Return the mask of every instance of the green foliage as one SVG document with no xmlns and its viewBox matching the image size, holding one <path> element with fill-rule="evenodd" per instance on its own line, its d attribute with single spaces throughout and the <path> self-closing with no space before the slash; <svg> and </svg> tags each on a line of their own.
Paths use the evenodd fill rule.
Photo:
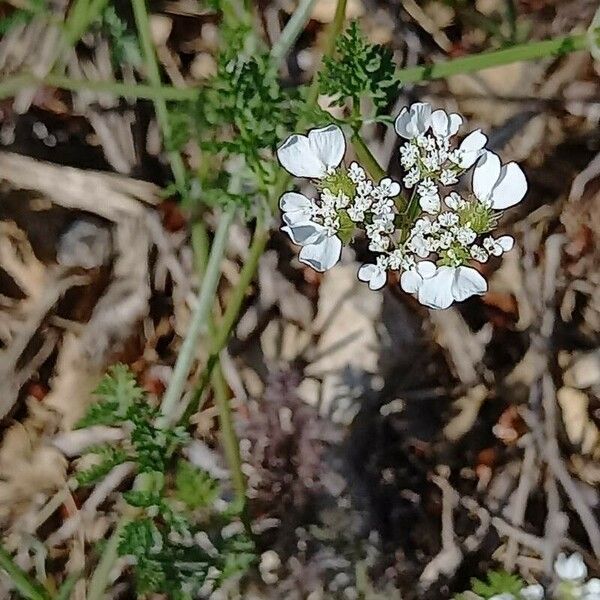
<svg viewBox="0 0 600 600">
<path fill-rule="evenodd" d="M 216 589 L 227 578 L 246 569 L 255 557 L 252 543 L 243 536 L 235 536 L 225 539 L 219 533 L 221 527 L 239 518 L 236 511 L 217 513 L 208 509 L 212 507 L 219 492 L 218 483 L 208 473 L 196 468 L 185 460 L 179 458 L 174 478 L 167 474 L 177 452 L 190 438 L 183 427 L 162 427 L 157 424 L 158 410 L 149 404 L 131 371 L 124 364 L 111 367 L 94 392 L 101 400 L 91 407 L 78 426 L 111 425 L 124 426 L 130 432 L 128 438 L 114 444 L 89 449 L 95 459 L 93 466 L 76 474 L 77 481 L 83 486 L 95 484 L 108 474 L 114 466 L 127 461 L 135 461 L 138 473 L 145 473 L 137 488 L 123 493 L 123 499 L 136 510 L 137 517 L 128 522 L 122 531 L 118 547 L 118 555 L 134 557 L 133 574 L 138 595 L 162 594 L 177 600 L 190 600 L 199 596 L 200 590 L 208 586 Z M 194 540 L 194 534 L 210 531 L 214 552 L 208 552 Z"/>
<path fill-rule="evenodd" d="M 118 65 L 126 63 L 136 66 L 141 63 L 141 53 L 136 36 L 129 29 L 126 22 L 118 15 L 114 7 L 108 3 L 102 14 L 99 23 L 101 31 L 107 35 L 109 39 L 113 62 Z"/>
<path fill-rule="evenodd" d="M 101 398 L 99 402 L 89 407 L 85 416 L 77 423 L 76 428 L 83 428 L 95 425 L 118 425 L 127 419 L 127 415 L 131 406 L 143 399 L 143 390 L 138 386 L 134 376 L 125 364 L 117 364 L 110 367 L 107 374 L 103 378 L 93 394 Z"/>
<path fill-rule="evenodd" d="M 380 45 L 373 45 L 368 43 L 356 22 L 352 22 L 344 34 L 336 41 L 336 54 L 333 58 L 325 57 L 323 70 L 319 75 L 320 92 L 336 97 L 334 103 L 341 106 L 345 104 L 348 100 L 352 101 L 354 110 L 356 110 L 362 97 L 372 98 L 377 114 L 385 108 L 399 89 L 399 84 L 395 76 L 395 68 L 392 51 Z"/>
<path fill-rule="evenodd" d="M 224 580 L 245 571 L 255 559 L 254 547 L 251 541 L 243 534 L 225 538 L 217 534 L 210 540 L 215 551 L 209 552 L 194 541 L 194 534 L 203 530 L 195 526 L 182 515 L 174 512 L 162 501 L 159 514 L 156 518 L 146 515 L 129 522 L 123 529 L 118 549 L 119 556 L 133 556 L 135 560 L 133 570 L 138 595 L 151 594 L 166 594 L 168 598 L 185 599 L 198 597 L 201 589 L 208 583 L 213 589 L 221 585 Z"/>
<path fill-rule="evenodd" d="M 105 445 L 89 451 L 89 453 L 98 456 L 98 462 L 89 468 L 76 473 L 75 478 L 80 486 L 87 486 L 95 484 L 106 476 L 114 467 L 127 461 L 128 457 L 127 453 L 119 447 Z"/>
<path fill-rule="evenodd" d="M 213 503 L 217 496 L 219 491 L 218 482 L 207 473 L 196 468 L 187 461 L 180 460 L 177 466 L 177 470 L 175 480 L 175 491 L 176 497 L 192 509 L 209 506 Z"/>
<path fill-rule="evenodd" d="M 245 24 L 221 30 L 224 51 L 218 55 L 216 72 L 201 88 L 196 102 L 169 106 L 171 133 L 170 149 L 179 149 L 192 137 L 198 144 L 202 152 L 202 165 L 195 181 L 191 182 L 188 199 L 210 205 L 222 205 L 230 203 L 245 206 L 257 205 L 257 194 L 263 195 L 276 179 L 279 168 L 273 156 L 276 146 L 294 129 L 300 108 L 299 95 L 296 90 L 284 90 L 280 83 L 277 68 L 273 65 L 267 52 L 248 44 L 249 36 Z"/>
<path fill-rule="evenodd" d="M 487 580 L 485 581 L 474 578 L 471 579 L 471 591 L 475 594 L 486 600 L 503 593 L 509 593 L 517 597 L 524 586 L 524 581 L 517 575 L 511 574 L 504 571 L 489 571 L 487 574 Z M 468 595 L 462 594 L 455 596 L 454 600 L 466 600 Z"/>
</svg>

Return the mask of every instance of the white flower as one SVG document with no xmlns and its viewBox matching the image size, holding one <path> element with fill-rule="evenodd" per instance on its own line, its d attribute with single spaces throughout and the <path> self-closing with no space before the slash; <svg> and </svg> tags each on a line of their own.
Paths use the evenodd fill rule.
<svg viewBox="0 0 600 600">
<path fill-rule="evenodd" d="M 431 267 L 427 267 L 429 276 L 424 276 L 421 272 L 421 281 L 414 291 L 420 303 L 434 309 L 446 309 L 454 302 L 460 302 L 474 295 L 483 294 L 487 291 L 487 284 L 484 278 L 473 268 L 464 266 L 455 267 L 443 266 L 438 268 L 431 275 Z M 418 266 L 425 263 L 421 262 Z"/>
<path fill-rule="evenodd" d="M 423 211 L 429 214 L 435 214 L 440 211 L 441 205 L 441 201 L 440 196 L 436 193 L 435 195 L 421 196 L 419 199 L 419 205 Z"/>
<path fill-rule="evenodd" d="M 426 103 L 414 103 L 408 108 L 403 108 L 396 119 L 395 124 L 395 128 L 398 135 L 406 139 L 412 139 L 425 133 L 431 124 L 431 117 L 432 113 L 431 106 Z"/>
<path fill-rule="evenodd" d="M 419 181 L 420 177 L 420 172 L 418 168 L 414 167 L 405 175 L 403 181 L 406 188 L 411 188 Z"/>
<path fill-rule="evenodd" d="M 446 231 L 441 234 L 441 235 L 438 241 L 439 247 L 441 249 L 447 249 L 451 246 L 454 239 L 453 235 L 450 232 Z"/>
<path fill-rule="evenodd" d="M 486 251 L 491 255 L 497 256 L 501 256 L 505 252 L 510 251 L 513 247 L 514 243 L 514 239 L 510 236 L 502 236 L 496 239 L 488 237 L 483 240 L 483 245 Z"/>
<path fill-rule="evenodd" d="M 363 264 L 358 271 L 358 278 L 360 281 L 367 282 L 371 290 L 377 290 L 382 288 L 385 284 L 387 280 L 387 275 L 386 271 L 388 264 L 388 258 L 380 255 L 377 259 L 376 264 Z"/>
<path fill-rule="evenodd" d="M 399 270 L 403 264 L 405 258 L 404 253 L 401 249 L 396 249 L 390 253 L 388 257 L 388 267 L 392 270 Z"/>
<path fill-rule="evenodd" d="M 484 151 L 485 146 L 487 142 L 487 138 L 478 128 L 465 137 L 455 152 L 450 154 L 450 160 L 462 169 L 469 169 L 477 161 Z"/>
<path fill-rule="evenodd" d="M 430 118 L 432 130 L 435 136 L 446 138 L 454 136 L 458 131 L 463 121 L 462 117 L 455 113 L 449 115 L 443 110 L 440 109 L 433 112 Z"/>
<path fill-rule="evenodd" d="M 283 219 L 286 224 L 292 226 L 297 223 L 305 222 L 310 220 L 314 213 L 315 206 L 307 197 L 302 194 L 294 192 L 287 192 L 281 197 L 279 205 L 283 213 Z"/>
<path fill-rule="evenodd" d="M 370 238 L 370 242 L 368 247 L 370 251 L 377 252 L 383 252 L 387 250 L 389 246 L 389 239 L 386 237 L 384 237 L 380 234 L 375 234 Z"/>
<path fill-rule="evenodd" d="M 435 275 L 437 269 L 434 263 L 430 261 L 421 261 L 415 265 L 412 269 L 406 271 L 401 275 L 400 282 L 401 288 L 408 293 L 417 293 L 425 281 Z"/>
<path fill-rule="evenodd" d="M 511 593 L 504 592 L 506 593 L 497 594 L 489 598 L 491 599 L 488 600 L 516 600 L 514 595 Z"/>
<path fill-rule="evenodd" d="M 339 261 L 341 253 L 342 245 L 340 238 L 335 235 L 330 235 L 327 227 L 318 224 L 310 221 L 302 223 L 297 223 L 282 228 L 289 236 L 294 244 L 302 246 L 299 255 L 299 260 L 318 271 L 322 272 L 331 268 Z"/>
<path fill-rule="evenodd" d="M 600 579 L 592 578 L 585 583 L 583 587 L 583 593 L 582 600 L 600 600 Z"/>
<path fill-rule="evenodd" d="M 568 557 L 564 553 L 560 553 L 557 558 L 554 564 L 554 569 L 557 576 L 564 581 L 572 581 L 574 582 L 583 581 L 587 575 L 587 568 L 580 553 L 575 553 Z"/>
<path fill-rule="evenodd" d="M 457 211 L 465 207 L 467 203 L 458 193 L 453 191 L 447 196 L 444 199 L 445 204 L 451 209 Z"/>
<path fill-rule="evenodd" d="M 473 244 L 470 249 L 470 251 L 472 258 L 481 263 L 486 263 L 489 257 L 487 252 L 479 245 Z"/>
<path fill-rule="evenodd" d="M 371 194 L 373 190 L 373 182 L 369 180 L 359 182 L 357 185 L 356 192 L 359 196 L 367 196 Z"/>
<path fill-rule="evenodd" d="M 418 148 L 414 145 L 410 143 L 406 143 L 400 147 L 400 160 L 401 164 L 404 169 L 409 169 L 413 167 L 416 163 L 419 157 L 419 153 Z"/>
<path fill-rule="evenodd" d="M 447 186 L 454 184 L 458 182 L 457 176 L 456 176 L 455 172 L 449 169 L 443 169 L 440 175 L 440 181 L 442 185 Z"/>
<path fill-rule="evenodd" d="M 366 179 L 366 171 L 355 161 L 350 164 L 348 171 L 348 175 L 351 181 L 356 184 L 360 183 Z"/>
<path fill-rule="evenodd" d="M 277 155 L 282 166 L 291 174 L 297 177 L 302 177 L 314 179 L 320 179 L 326 176 L 329 171 L 338 167 L 343 159 L 346 147 L 345 139 L 341 129 L 335 125 L 330 125 L 323 128 L 311 130 L 307 136 L 296 134 L 291 135 L 277 150 Z"/>
<path fill-rule="evenodd" d="M 524 173 L 516 163 L 512 162 L 502 166 L 500 159 L 497 155 L 486 150 L 476 164 L 473 176 L 473 193 L 483 203 L 494 209 L 504 209 L 519 203 L 523 198 L 527 190 L 527 183 Z"/>
<path fill-rule="evenodd" d="M 393 198 L 399 195 L 401 190 L 400 184 L 390 178 L 383 178 L 379 183 L 379 184 L 375 191 L 383 197 L 389 198 Z"/>
<path fill-rule="evenodd" d="M 457 224 L 459 220 L 459 216 L 454 213 L 448 212 L 444 212 L 438 216 L 437 221 L 444 227 L 450 227 Z"/>
<path fill-rule="evenodd" d="M 544 600 L 544 588 L 539 584 L 533 584 L 525 587 L 520 591 L 520 596 L 522 600 Z"/>
<path fill-rule="evenodd" d="M 438 189 L 436 185 L 432 179 L 426 178 L 418 185 L 417 189 L 417 193 L 422 196 L 430 196 L 438 194 Z"/>
<path fill-rule="evenodd" d="M 408 244 L 408 248 L 413 252 L 420 258 L 424 258 L 428 257 L 431 252 L 431 247 L 428 240 L 421 234 L 412 236 Z"/>
<path fill-rule="evenodd" d="M 456 238 L 461 245 L 467 246 L 473 243 L 478 235 L 469 227 L 465 226 L 463 227 L 459 227 L 456 232 Z"/>
</svg>

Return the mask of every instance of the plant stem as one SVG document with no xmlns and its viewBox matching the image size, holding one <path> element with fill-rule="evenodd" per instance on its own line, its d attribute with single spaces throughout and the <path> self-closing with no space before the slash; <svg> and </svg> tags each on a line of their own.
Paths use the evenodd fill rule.
<svg viewBox="0 0 600 600">
<path fill-rule="evenodd" d="M 162 86 L 160 72 L 151 35 L 149 16 L 145 0 L 131 0 L 142 51 L 144 57 L 147 73 L 147 77 L 153 87 L 158 88 Z M 172 130 L 168 111 L 165 99 L 156 97 L 154 103 L 157 119 L 163 133 L 164 146 L 168 149 L 172 140 Z M 181 194 L 185 194 L 186 184 L 186 169 L 182 158 L 178 151 L 168 150 L 168 157 L 177 187 Z"/>
<path fill-rule="evenodd" d="M 161 404 L 162 420 L 161 425 L 169 424 L 180 400 L 192 365 L 196 350 L 196 345 L 201 334 L 206 328 L 213 303 L 220 275 L 221 262 L 225 251 L 228 232 L 235 214 L 235 208 L 228 208 L 220 218 L 206 269 L 199 292 L 196 305 L 184 340 L 178 355 L 173 372 Z"/>
<path fill-rule="evenodd" d="M 352 136 L 352 142 L 356 153 L 361 163 L 375 180 L 379 181 L 386 176 L 385 170 L 381 167 L 361 136 L 357 130 Z"/>
<path fill-rule="evenodd" d="M 181 421 L 185 422 L 197 409 L 201 397 L 211 377 L 212 372 L 218 360 L 219 354 L 226 344 L 232 331 L 246 294 L 247 289 L 251 282 L 258 267 L 258 263 L 269 238 L 269 229 L 261 218 L 258 222 L 249 251 L 248 256 L 242 269 L 237 283 L 228 299 L 225 311 L 218 325 L 217 331 L 213 337 L 209 358 L 201 378 L 194 391 L 194 395 Z"/>
<path fill-rule="evenodd" d="M 76 0 L 65 22 L 65 39 L 69 47 L 73 46 L 83 35 L 100 14 L 109 0 Z"/>
<path fill-rule="evenodd" d="M 272 48 L 270 54 L 273 64 L 277 65 L 285 56 L 292 47 L 302 32 L 310 16 L 311 12 L 316 0 L 300 0 L 298 6 L 289 20 L 276 43 Z"/>
<path fill-rule="evenodd" d="M 0 99 L 10 97 L 20 90 L 35 85 L 43 85 L 73 91 L 79 91 L 84 90 L 101 93 L 112 93 L 117 96 L 128 98 L 134 98 L 154 100 L 159 99 L 173 101 L 180 101 L 193 100 L 197 98 L 197 90 L 191 89 L 177 88 L 165 85 L 158 87 L 152 85 L 132 84 L 114 81 L 97 81 L 72 79 L 68 77 L 52 74 L 40 77 L 27 73 L 23 73 L 4 78 L 0 85 Z"/>
<path fill-rule="evenodd" d="M 558 37 L 547 40 L 516 45 L 509 48 L 453 59 L 432 64 L 401 69 L 396 72 L 396 78 L 402 83 L 414 83 L 447 77 L 454 75 L 474 72 L 496 66 L 542 58 L 549 56 L 561 56 L 569 53 L 588 48 L 589 44 L 588 33 Z"/>
<path fill-rule="evenodd" d="M 119 521 L 105 546 L 101 557 L 91 578 L 87 595 L 87 600 L 103 600 L 105 596 L 105 592 L 110 572 L 113 567 L 118 555 L 118 547 L 123 529 L 130 520 L 130 516 L 123 516 Z"/>
<path fill-rule="evenodd" d="M 236 502 L 241 509 L 242 518 L 248 534 L 252 534 L 250 523 L 247 513 L 246 478 L 243 473 L 238 439 L 234 427 L 227 384 L 223 375 L 220 363 L 216 361 L 211 378 L 215 401 L 219 415 L 220 429 L 227 462 L 232 475 L 232 480 L 235 493 Z"/>
<path fill-rule="evenodd" d="M 13 560 L 10 554 L 0 544 L 0 568 L 6 571 L 15 587 L 21 595 L 29 600 L 49 600 L 49 595 L 41 584 L 31 578 L 29 574 L 18 566 Z"/>
</svg>

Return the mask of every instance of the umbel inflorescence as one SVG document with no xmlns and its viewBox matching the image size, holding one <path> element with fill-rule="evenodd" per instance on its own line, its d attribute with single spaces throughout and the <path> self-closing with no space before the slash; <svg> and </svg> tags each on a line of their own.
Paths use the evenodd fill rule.
<svg viewBox="0 0 600 600">
<path fill-rule="evenodd" d="M 402 290 L 416 295 L 420 303 L 435 309 L 445 309 L 453 303 L 487 291 L 487 283 L 478 270 L 469 265 L 473 260 L 482 263 L 511 249 L 514 242 L 511 236 L 491 237 L 502 210 L 521 202 L 527 190 L 527 183 L 521 168 L 514 162 L 503 165 L 497 155 L 486 149 L 487 137 L 479 130 L 473 131 L 458 144 L 453 141 L 462 124 L 461 116 L 432 109 L 428 103 L 417 103 L 402 110 L 395 122 L 396 132 L 403 140 L 400 150 L 400 163 L 404 171 L 402 184 L 387 177 L 378 182 L 372 181 L 359 163 L 343 164 L 346 147 L 343 131 L 336 125 L 311 130 L 307 136 L 293 134 L 279 148 L 277 153 L 281 165 L 293 176 L 311 180 L 315 192 L 310 197 L 297 192 L 286 192 L 280 201 L 285 231 L 294 243 L 300 246 L 299 260 L 318 271 L 330 269 L 339 261 L 343 246 L 348 244 L 361 229 L 369 240 L 369 250 L 376 254 L 375 262 L 362 264 L 357 277 L 375 291 L 386 284 L 389 271 L 398 271 Z M 467 172 L 471 174 L 468 186 L 465 181 Z"/>
</svg>

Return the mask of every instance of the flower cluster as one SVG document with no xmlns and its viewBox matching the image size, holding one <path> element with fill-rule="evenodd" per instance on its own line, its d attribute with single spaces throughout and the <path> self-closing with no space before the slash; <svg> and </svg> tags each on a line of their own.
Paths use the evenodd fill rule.
<svg viewBox="0 0 600 600">
<path fill-rule="evenodd" d="M 592 578 L 586 581 L 588 572 L 582 557 L 578 552 L 568 556 L 562 553 L 557 558 L 554 565 L 554 569 L 559 581 L 556 590 L 555 597 L 561 600 L 600 600 L 600 579 L 596 578 Z"/>
<path fill-rule="evenodd" d="M 468 593 L 469 598 L 482 600 L 486 597 L 490 600 L 544 600 L 545 598 L 557 600 L 600 600 L 600 579 L 592 578 L 587 580 L 587 568 L 580 554 L 576 553 L 568 556 L 561 552 L 554 562 L 555 584 L 546 590 L 539 583 L 527 585 L 517 576 L 503 572 L 494 572 L 488 573 L 488 583 L 472 579 L 473 591 Z M 467 594 L 460 594 L 460 598 L 467 597 Z"/>
<path fill-rule="evenodd" d="M 479 130 L 473 131 L 457 145 L 452 141 L 462 125 L 462 117 L 439 110 L 433 111 L 427 103 L 418 103 L 402 110 L 395 122 L 396 133 L 405 140 L 400 148 L 400 163 L 404 170 L 404 195 L 398 182 L 386 177 L 377 184 L 369 179 L 363 168 L 355 162 L 346 167 L 342 165 L 346 145 L 342 131 L 335 125 L 313 130 L 307 136 L 293 135 L 277 150 L 280 162 L 292 175 L 311 179 L 316 185 L 319 197 L 312 199 L 291 191 L 283 196 L 280 203 L 286 231 L 294 243 L 301 245 L 300 260 L 320 271 L 331 268 L 339 259 L 343 245 L 349 243 L 357 228 L 364 230 L 369 242 L 369 250 L 377 254 L 375 262 L 363 264 L 357 276 L 375 290 L 386 285 L 388 271 L 399 271 L 402 290 L 416 295 L 421 304 L 438 309 L 448 308 L 452 303 L 487 291 L 487 283 L 480 273 L 468 264 L 473 260 L 482 263 L 511 249 L 514 241 L 510 236 L 493 237 L 489 234 L 495 227 L 501 211 L 520 202 L 526 193 L 527 183 L 521 168 L 515 163 L 502 164 L 499 157 L 485 148 L 488 138 Z M 460 180 L 472 168 L 471 191 L 465 193 Z"/>
</svg>

